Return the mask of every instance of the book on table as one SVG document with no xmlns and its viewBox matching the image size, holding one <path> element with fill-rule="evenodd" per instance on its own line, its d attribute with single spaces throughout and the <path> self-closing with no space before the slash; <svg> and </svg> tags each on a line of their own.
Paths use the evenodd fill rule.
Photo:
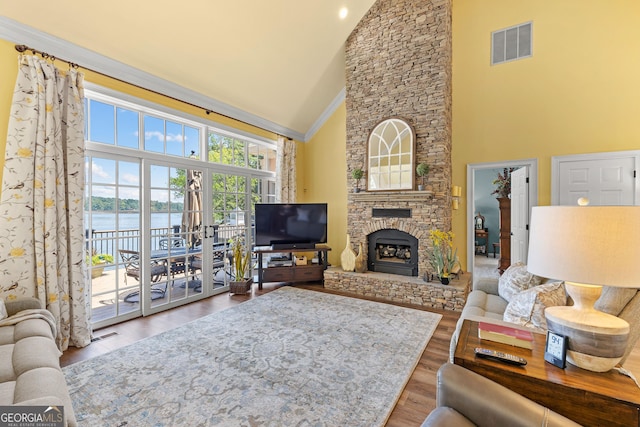
<svg viewBox="0 0 640 427">
<path fill-rule="evenodd" d="M 495 324 L 484 322 L 478 322 L 478 333 L 480 339 L 488 340 L 511 345 L 529 349 L 532 349 L 533 345 L 533 332 L 502 325 Z"/>
</svg>

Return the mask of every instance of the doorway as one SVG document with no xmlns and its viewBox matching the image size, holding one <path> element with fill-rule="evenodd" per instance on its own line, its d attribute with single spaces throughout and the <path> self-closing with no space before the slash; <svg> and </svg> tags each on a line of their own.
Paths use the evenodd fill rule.
<svg viewBox="0 0 640 427">
<path fill-rule="evenodd" d="M 493 181 L 505 168 L 518 168 L 527 167 L 529 174 L 528 197 L 517 200 L 529 200 L 521 202 L 527 205 L 515 208 L 517 212 L 525 212 L 527 223 L 532 207 L 537 205 L 538 199 L 537 194 L 538 170 L 537 159 L 525 159 L 521 160 L 467 164 L 467 215 L 467 270 L 473 273 L 477 271 L 486 274 L 495 268 L 497 273 L 500 247 L 495 245 L 499 243 L 500 230 L 499 207 L 496 196 L 491 194 L 495 188 Z M 485 228 L 488 229 L 485 251 L 476 255 L 476 236 L 474 218 L 478 212 L 485 217 Z M 496 252 L 494 256 L 494 246 Z M 474 279 L 478 275 L 474 274 Z"/>
</svg>

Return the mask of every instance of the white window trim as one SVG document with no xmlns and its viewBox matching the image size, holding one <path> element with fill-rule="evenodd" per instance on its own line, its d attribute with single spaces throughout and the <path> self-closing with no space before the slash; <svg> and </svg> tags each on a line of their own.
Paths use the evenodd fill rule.
<svg viewBox="0 0 640 427">
<path fill-rule="evenodd" d="M 207 133 L 211 131 L 218 133 L 223 133 L 228 136 L 241 139 L 271 148 L 276 148 L 276 141 L 268 138 L 253 134 L 249 132 L 231 127 L 214 121 L 205 119 L 197 116 L 140 98 L 88 82 L 85 82 L 85 94 L 91 98 L 99 101 L 103 101 L 164 119 L 174 121 L 178 118 L 182 124 L 186 124 L 193 127 L 204 128 Z"/>
</svg>

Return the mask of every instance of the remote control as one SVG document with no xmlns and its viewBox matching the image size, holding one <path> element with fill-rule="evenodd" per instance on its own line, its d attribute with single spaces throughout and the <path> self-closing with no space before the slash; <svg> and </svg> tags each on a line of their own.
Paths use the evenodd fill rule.
<svg viewBox="0 0 640 427">
<path fill-rule="evenodd" d="M 484 348 L 477 347 L 475 350 L 475 354 L 480 357 L 482 357 L 506 363 L 522 366 L 527 364 L 527 360 L 521 357 L 510 354 Z"/>
</svg>

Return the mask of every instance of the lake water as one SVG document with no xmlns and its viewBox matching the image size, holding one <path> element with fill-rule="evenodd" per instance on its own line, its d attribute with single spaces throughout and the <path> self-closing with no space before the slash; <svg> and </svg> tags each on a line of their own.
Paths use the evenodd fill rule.
<svg viewBox="0 0 640 427">
<path fill-rule="evenodd" d="M 97 231 L 116 230 L 116 217 L 118 220 L 119 226 L 119 230 L 136 230 L 140 229 L 140 214 L 136 213 L 121 213 L 117 215 L 113 213 L 93 213 L 92 218 L 91 229 Z M 151 213 L 151 228 L 166 228 L 175 225 L 181 225 L 182 221 L 182 213 L 174 213 L 170 214 L 164 213 Z M 85 228 L 89 226 L 88 214 L 85 214 Z"/>
</svg>

